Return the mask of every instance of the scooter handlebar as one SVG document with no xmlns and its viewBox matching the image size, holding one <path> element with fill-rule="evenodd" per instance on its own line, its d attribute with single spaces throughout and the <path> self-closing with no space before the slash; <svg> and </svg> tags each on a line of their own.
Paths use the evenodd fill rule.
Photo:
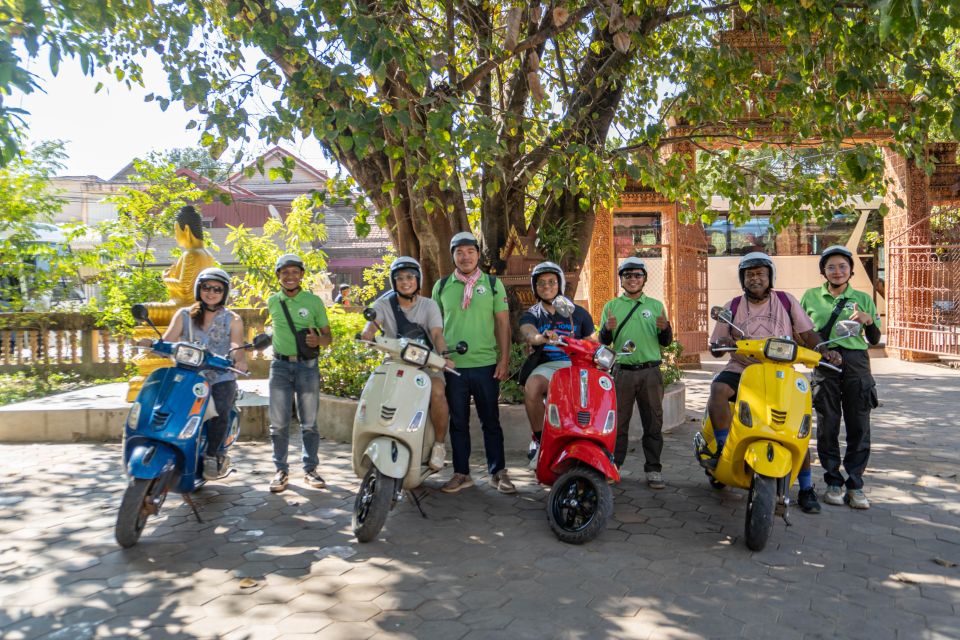
<svg viewBox="0 0 960 640">
<path fill-rule="evenodd" d="M 820 367 L 824 367 L 833 370 L 833 371 L 842 373 L 842 369 L 822 359 L 817 366 Z"/>
</svg>

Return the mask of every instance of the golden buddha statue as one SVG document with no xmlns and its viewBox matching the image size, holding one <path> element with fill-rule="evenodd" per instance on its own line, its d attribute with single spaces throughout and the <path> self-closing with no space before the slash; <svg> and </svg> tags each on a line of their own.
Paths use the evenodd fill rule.
<svg viewBox="0 0 960 640">
<path fill-rule="evenodd" d="M 187 204 L 178 211 L 174 226 L 174 233 L 178 246 L 182 249 L 182 253 L 172 266 L 163 271 L 163 280 L 170 297 L 166 302 L 146 303 L 150 319 L 162 333 L 170 323 L 176 310 L 195 303 L 194 286 L 197 275 L 205 268 L 219 266 L 212 254 L 206 249 L 203 238 L 202 218 L 193 206 Z M 169 358 L 156 356 L 151 351 L 142 351 L 132 359 L 138 369 L 138 374 L 129 383 L 127 401 L 133 401 L 146 377 L 155 369 L 170 366 Z M 154 331 L 147 327 L 138 327 L 134 332 L 134 338 L 156 338 Z"/>
</svg>

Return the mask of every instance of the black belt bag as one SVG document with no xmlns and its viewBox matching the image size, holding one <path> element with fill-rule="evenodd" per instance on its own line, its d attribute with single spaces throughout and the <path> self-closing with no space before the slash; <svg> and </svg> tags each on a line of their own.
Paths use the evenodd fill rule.
<svg viewBox="0 0 960 640">
<path fill-rule="evenodd" d="M 287 322 L 295 338 L 299 360 L 305 361 L 315 359 L 319 356 L 319 347 L 312 347 L 306 344 L 306 337 L 310 334 L 311 328 L 305 328 L 298 331 L 295 327 L 285 301 L 281 301 L 280 303 L 284 312 Z"/>
</svg>

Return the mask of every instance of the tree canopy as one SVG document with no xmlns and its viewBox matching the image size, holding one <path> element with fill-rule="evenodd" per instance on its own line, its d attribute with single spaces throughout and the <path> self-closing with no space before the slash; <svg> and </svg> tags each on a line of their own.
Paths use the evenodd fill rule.
<svg viewBox="0 0 960 640">
<path fill-rule="evenodd" d="M 960 139 L 960 94 L 955 53 L 960 4 L 951 1 L 887 0 L 742 0 L 733 3 L 702 0 L 577 1 L 509 3 L 490 0 L 301 0 L 128 0 L 112 4 L 22 0 L 0 7 L 7 53 L 18 40 L 31 58 L 46 50 L 53 70 L 66 55 L 77 56 L 86 71 L 103 65 L 125 82 L 140 82 L 140 60 L 149 55 L 161 57 L 170 83 L 150 96 L 163 107 L 176 99 L 195 115 L 201 143 L 217 155 L 255 139 L 273 143 L 299 136 L 316 138 L 359 193 L 358 227 L 366 225 L 366 205 L 390 233 L 399 252 L 420 258 L 428 281 L 451 268 L 447 244 L 452 233 L 472 226 L 480 231 L 486 265 L 503 268 L 502 250 L 510 233 L 547 226 L 565 253 L 565 266 L 576 269 L 592 234 L 595 207 L 612 204 L 630 179 L 690 207 L 686 220 L 706 215 L 711 194 L 729 197 L 733 219 L 747 217 L 758 191 L 775 195 L 771 221 L 778 226 L 809 216 L 823 218 L 842 208 L 847 195 L 875 195 L 883 186 L 878 141 L 919 160 L 932 132 Z M 31 84 L 20 59 L 2 57 L 0 92 Z M 12 149 L 11 119 L 24 115 L 0 110 L 0 142 Z M 801 155 L 780 151 L 797 146 L 816 147 L 817 171 Z"/>
</svg>

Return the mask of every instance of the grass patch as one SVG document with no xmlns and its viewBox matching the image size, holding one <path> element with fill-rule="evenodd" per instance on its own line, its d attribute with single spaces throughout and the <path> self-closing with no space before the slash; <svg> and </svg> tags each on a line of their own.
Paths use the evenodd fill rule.
<svg viewBox="0 0 960 640">
<path fill-rule="evenodd" d="M 81 389 L 97 385 L 127 380 L 126 377 L 107 379 L 101 379 L 85 377 L 78 374 L 53 372 L 48 374 L 45 380 L 33 370 L 0 375 L 0 406 L 69 391 Z"/>
</svg>

